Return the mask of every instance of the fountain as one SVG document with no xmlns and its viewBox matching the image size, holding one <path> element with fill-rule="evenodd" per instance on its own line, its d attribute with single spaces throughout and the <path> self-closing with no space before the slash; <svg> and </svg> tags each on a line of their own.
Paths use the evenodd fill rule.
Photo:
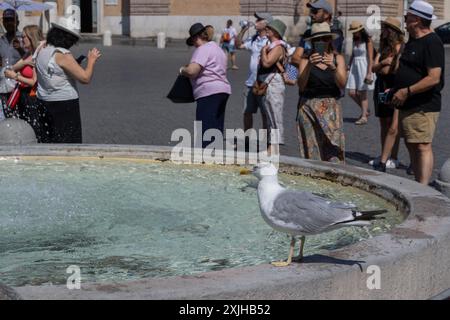
<svg viewBox="0 0 450 320">
<path fill-rule="evenodd" d="M 256 201 L 255 179 L 250 176 L 239 176 L 239 168 L 231 166 L 183 165 L 170 163 L 170 148 L 147 146 L 116 146 L 34 145 L 18 147 L 6 146 L 0 148 L 1 163 L 0 178 L 5 189 L 0 213 L 1 245 L 0 275 L 3 282 L 12 287 L 24 298 L 93 299 L 123 298 L 127 299 L 230 298 L 270 299 L 337 298 L 429 298 L 450 287 L 449 264 L 449 200 L 436 191 L 404 179 L 358 168 L 289 158 L 282 158 L 281 181 L 290 188 L 307 188 L 336 199 L 345 198 L 366 209 L 372 209 L 382 206 L 389 209 L 388 216 L 368 229 L 342 230 L 307 240 L 305 262 L 285 269 L 274 268 L 268 263 L 286 256 L 289 241 L 285 235 L 272 232 L 260 216 Z M 66 284 L 73 271 L 69 266 L 79 268 L 81 276 L 81 289 L 69 290 Z M 379 270 L 380 280 L 370 285 Z"/>
</svg>

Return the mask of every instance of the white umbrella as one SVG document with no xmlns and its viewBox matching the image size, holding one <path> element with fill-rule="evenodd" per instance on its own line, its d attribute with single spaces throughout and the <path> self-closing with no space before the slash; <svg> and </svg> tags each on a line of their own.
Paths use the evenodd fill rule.
<svg viewBox="0 0 450 320">
<path fill-rule="evenodd" d="M 12 9 L 18 11 L 43 11 L 51 9 L 53 7 L 47 4 L 36 2 L 29 0 L 6 0 L 1 3 L 0 4 L 0 10 Z"/>
</svg>

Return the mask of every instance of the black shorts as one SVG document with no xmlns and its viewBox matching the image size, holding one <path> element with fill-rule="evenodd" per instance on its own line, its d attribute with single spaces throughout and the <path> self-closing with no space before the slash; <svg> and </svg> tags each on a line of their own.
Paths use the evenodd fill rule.
<svg viewBox="0 0 450 320">
<path fill-rule="evenodd" d="M 394 107 L 393 107 L 389 105 L 379 103 L 375 103 L 375 116 L 379 118 L 392 118 L 394 113 Z"/>
</svg>

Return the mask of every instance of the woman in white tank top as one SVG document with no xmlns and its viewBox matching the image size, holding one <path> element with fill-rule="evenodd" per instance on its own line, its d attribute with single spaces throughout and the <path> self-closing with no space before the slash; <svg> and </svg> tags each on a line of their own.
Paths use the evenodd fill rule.
<svg viewBox="0 0 450 320">
<path fill-rule="evenodd" d="M 57 24 L 52 23 L 52 27 L 47 34 L 47 42 L 45 46 L 39 50 L 35 58 L 37 77 L 38 83 L 37 96 L 39 100 L 44 106 L 49 117 L 49 134 L 51 143 L 82 143 L 81 119 L 79 105 L 79 98 L 76 83 L 77 81 L 87 85 L 92 77 L 95 63 L 101 55 L 99 51 L 95 48 L 89 51 L 87 58 L 87 64 L 86 68 L 82 68 L 70 52 L 70 48 L 80 40 L 80 35 L 76 32 Z"/>
</svg>

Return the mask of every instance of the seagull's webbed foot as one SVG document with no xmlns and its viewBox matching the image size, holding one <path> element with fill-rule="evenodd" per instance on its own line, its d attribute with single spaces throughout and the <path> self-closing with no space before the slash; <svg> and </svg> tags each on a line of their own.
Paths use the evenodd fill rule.
<svg viewBox="0 0 450 320">
<path fill-rule="evenodd" d="M 290 248 L 289 255 L 287 261 L 272 262 L 272 265 L 276 267 L 286 267 L 290 265 L 291 264 L 294 251 L 295 243 L 295 238 L 293 237 L 291 237 Z"/>
<path fill-rule="evenodd" d="M 276 267 L 286 267 L 290 265 L 292 263 L 288 261 L 280 261 L 278 262 L 272 262 L 271 264 Z"/>
</svg>

